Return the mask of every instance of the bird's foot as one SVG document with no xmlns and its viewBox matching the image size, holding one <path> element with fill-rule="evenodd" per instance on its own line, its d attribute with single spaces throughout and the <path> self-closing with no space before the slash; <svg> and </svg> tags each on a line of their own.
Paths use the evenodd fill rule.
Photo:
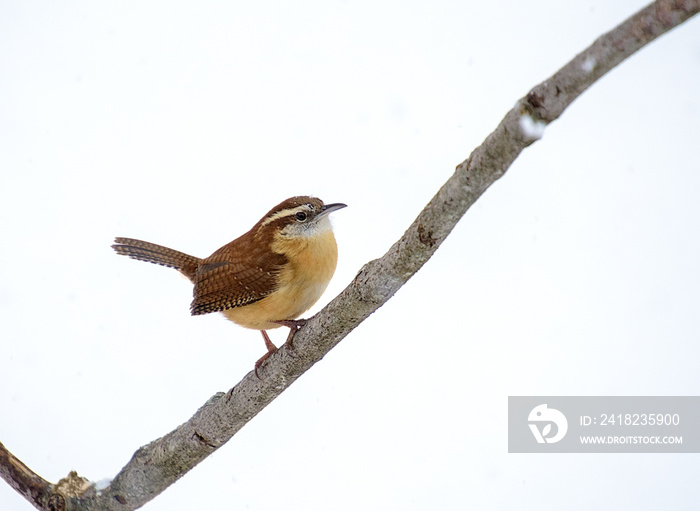
<svg viewBox="0 0 700 511">
<path fill-rule="evenodd" d="M 277 351 L 277 347 L 272 343 L 266 331 L 260 330 L 262 335 L 268 352 L 264 355 L 255 363 L 254 370 L 256 376 L 260 379 L 259 375 L 258 370 L 262 365 L 271 355 Z"/>
<path fill-rule="evenodd" d="M 286 349 L 293 349 L 293 338 L 297 331 L 308 322 L 306 319 L 297 319 L 295 320 L 283 320 L 275 321 L 275 323 L 288 327 L 290 330 L 288 337 L 285 343 Z"/>
<path fill-rule="evenodd" d="M 259 374 L 258 371 L 259 369 L 262 365 L 276 350 L 275 348 L 275 351 L 270 351 L 263 355 L 260 359 L 256 361 L 254 368 L 255 375 L 259 378 L 257 379 L 261 379 Z"/>
</svg>

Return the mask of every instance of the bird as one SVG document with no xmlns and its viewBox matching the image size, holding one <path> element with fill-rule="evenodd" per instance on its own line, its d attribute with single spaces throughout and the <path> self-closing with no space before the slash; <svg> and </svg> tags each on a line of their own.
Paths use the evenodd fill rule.
<svg viewBox="0 0 700 511">
<path fill-rule="evenodd" d="M 310 196 L 294 196 L 283 201 L 271 209 L 247 232 L 214 252 L 209 257 L 200 258 L 156 244 L 131 238 L 116 237 L 112 248 L 120 255 L 176 269 L 193 283 L 193 300 L 189 309 L 192 315 L 220 312 L 229 320 L 241 326 L 261 331 L 267 351 L 255 364 L 255 374 L 259 377 L 258 369 L 277 349 L 265 331 L 285 326 L 291 329 L 286 344 L 291 347 L 294 334 L 307 321 L 299 317 L 317 302 L 327 287 L 336 269 L 338 254 L 337 245 L 329 217 L 330 213 L 346 207 L 343 203 L 324 204 L 323 200 Z"/>
</svg>

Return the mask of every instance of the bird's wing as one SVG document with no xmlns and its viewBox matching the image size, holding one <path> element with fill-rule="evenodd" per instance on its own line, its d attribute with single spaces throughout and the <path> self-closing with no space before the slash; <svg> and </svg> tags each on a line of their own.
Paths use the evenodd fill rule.
<svg viewBox="0 0 700 511">
<path fill-rule="evenodd" d="M 288 260 L 284 255 L 261 250 L 241 254 L 230 248 L 222 247 L 199 266 L 194 277 L 194 299 L 191 305 L 191 314 L 197 315 L 220 311 L 249 304 L 258 301 L 276 290 L 279 271 Z"/>
</svg>

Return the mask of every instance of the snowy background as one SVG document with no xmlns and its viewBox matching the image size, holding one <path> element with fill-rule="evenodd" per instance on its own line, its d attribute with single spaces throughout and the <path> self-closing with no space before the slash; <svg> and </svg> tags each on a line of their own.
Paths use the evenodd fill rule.
<svg viewBox="0 0 700 511">
<path fill-rule="evenodd" d="M 643 6 L 641 1 L 375 2 L 6 2 L 0 3 L 0 441 L 45 479 L 55 482 L 73 469 L 93 480 L 113 477 L 138 448 L 186 421 L 211 395 L 236 385 L 265 350 L 259 333 L 237 327 L 219 315 L 190 317 L 191 285 L 174 271 L 118 257 L 109 247 L 114 236 L 137 237 L 203 257 L 247 230 L 272 206 L 291 195 L 311 194 L 350 206 L 333 215 L 340 256 L 337 273 L 315 312 L 348 284 L 365 261 L 383 255 L 452 172 L 493 129 L 515 102 L 594 40 Z M 181 509 L 277 510 L 436 509 L 695 509 L 700 455 L 519 455 L 507 453 L 507 395 L 700 395 L 700 159 L 700 19 L 694 19 L 640 51 L 581 96 L 472 208 L 430 262 L 401 291 L 221 449 L 144 508 L 149 511 Z M 5 484 L 0 482 L 0 510 L 23 511 L 32 507 Z M 281 344 L 287 331 L 276 330 L 272 339 Z"/>
</svg>

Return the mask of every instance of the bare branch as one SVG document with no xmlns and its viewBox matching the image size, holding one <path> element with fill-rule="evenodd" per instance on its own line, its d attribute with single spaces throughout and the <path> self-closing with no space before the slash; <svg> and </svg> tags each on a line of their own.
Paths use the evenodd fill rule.
<svg viewBox="0 0 700 511">
<path fill-rule="evenodd" d="M 51 493 L 50 488 L 50 484 L 31 470 L 0 443 L 0 475 L 6 482 L 23 496 L 36 507 L 41 510 L 46 509 L 46 504 Z"/>
<path fill-rule="evenodd" d="M 130 510 L 138 508 L 159 494 L 202 460 L 224 444 L 251 419 L 384 303 L 423 266 L 449 234 L 459 220 L 488 187 L 503 175 L 522 150 L 538 139 L 546 126 L 558 118 L 577 97 L 602 76 L 639 49 L 700 11 L 700 0 L 660 0 L 646 7 L 600 38 L 551 77 L 535 87 L 508 113 L 496 129 L 455 171 L 403 235 L 382 258 L 367 263 L 348 287 L 295 335 L 293 349 L 281 349 L 269 359 L 260 372 L 262 379 L 257 379 L 252 372 L 226 394 L 218 393 L 202 406 L 191 419 L 167 435 L 139 449 L 106 489 L 66 500 L 66 510 Z M 42 501 L 45 495 L 39 483 L 37 496 L 26 489 L 29 485 L 0 467 L 3 477 L 33 503 Z M 46 482 L 21 465 L 27 472 L 41 481 Z"/>
</svg>

